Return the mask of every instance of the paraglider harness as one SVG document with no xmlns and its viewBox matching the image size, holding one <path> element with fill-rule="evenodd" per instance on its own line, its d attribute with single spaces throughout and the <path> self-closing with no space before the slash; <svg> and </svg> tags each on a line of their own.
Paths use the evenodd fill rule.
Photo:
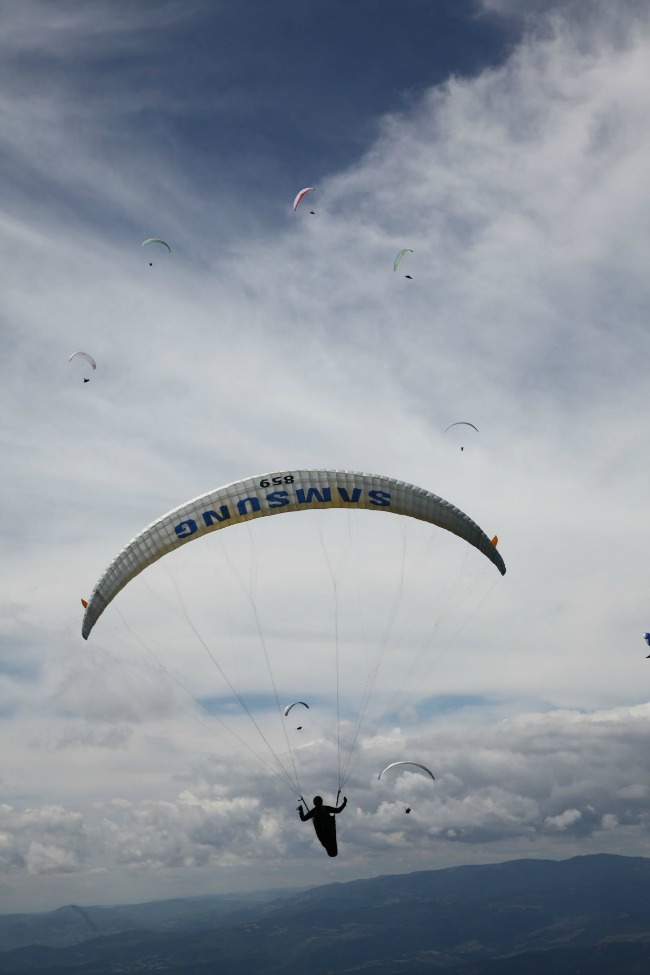
<svg viewBox="0 0 650 975">
<path fill-rule="evenodd" d="M 343 810 L 337 807 L 341 791 L 340 787 L 337 793 L 335 812 L 326 812 L 330 807 L 324 807 L 321 800 L 321 804 L 315 804 L 313 809 L 309 811 L 309 807 L 302 794 L 299 801 L 307 808 L 307 815 L 303 814 L 301 805 L 297 808 L 302 822 L 311 819 L 318 839 L 330 857 L 336 857 L 338 853 L 335 818 L 335 814 Z M 323 810 L 323 813 L 316 816 L 316 810 Z M 345 796 L 343 809 L 347 803 Z"/>
</svg>

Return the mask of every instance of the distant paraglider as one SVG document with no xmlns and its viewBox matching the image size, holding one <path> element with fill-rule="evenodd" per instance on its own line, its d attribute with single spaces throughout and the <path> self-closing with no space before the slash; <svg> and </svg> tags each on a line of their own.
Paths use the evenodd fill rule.
<svg viewBox="0 0 650 975">
<path fill-rule="evenodd" d="M 420 769 L 430 776 L 433 781 L 435 781 L 435 777 L 429 768 L 422 764 L 421 763 L 405 761 L 400 761 L 398 762 L 392 763 L 380 772 L 378 776 L 378 781 L 381 780 L 382 776 L 391 769 L 400 766 L 412 766 Z M 410 805 L 405 808 L 405 814 L 410 814 L 411 810 Z"/>
<path fill-rule="evenodd" d="M 453 428 L 464 427 L 468 427 L 472 429 L 478 433 L 478 428 L 472 423 L 468 421 L 456 421 L 448 426 L 445 430 L 445 434 L 449 432 Z M 460 449 L 462 452 L 464 449 L 464 444 L 459 443 Z M 461 436 L 467 431 L 455 431 Z"/>
<path fill-rule="evenodd" d="M 646 632 L 643 636 L 646 643 L 650 646 L 650 632 Z M 646 659 L 650 659 L 650 653 L 646 658 Z"/>
<path fill-rule="evenodd" d="M 89 354 L 85 352 L 81 351 L 76 351 L 70 356 L 68 361 L 70 362 L 77 357 L 79 357 L 86 362 L 91 366 L 92 370 L 96 370 L 96 363 L 93 357 Z M 89 377 L 84 377 L 83 382 L 86 383 L 90 381 Z"/>
<path fill-rule="evenodd" d="M 142 243 L 141 247 L 151 244 L 160 244 L 166 248 L 171 255 L 171 247 L 167 242 L 160 238 L 152 238 L 154 237 L 145 239 Z M 148 266 L 152 267 L 154 263 L 150 261 Z"/>
<path fill-rule="evenodd" d="M 315 187 L 305 187 L 297 194 L 294 200 L 293 207 L 294 212 L 296 211 L 298 206 L 306 194 L 314 191 Z M 310 211 L 310 213 L 314 214 L 314 211 Z"/>
<path fill-rule="evenodd" d="M 419 768 L 425 772 L 435 781 L 435 777 L 429 768 L 420 763 L 408 761 L 399 761 L 390 764 L 379 773 L 378 780 L 381 780 L 382 776 L 389 770 L 398 766 L 413 766 Z"/>
<path fill-rule="evenodd" d="M 405 255 L 408 253 L 415 253 L 412 249 L 408 248 L 404 248 L 399 251 L 396 256 L 394 260 L 393 268 L 394 272 L 397 271 L 398 268 Z M 411 276 L 407 274 L 405 277 L 412 280 Z"/>
<path fill-rule="evenodd" d="M 284 712 L 284 716 L 287 717 L 294 706 L 301 705 L 309 710 L 309 705 L 305 702 L 301 701 L 297 701 L 285 707 Z M 302 725 L 297 726 L 296 730 L 302 730 Z"/>
<path fill-rule="evenodd" d="M 297 701 L 285 707 L 284 712 L 284 717 L 288 716 L 289 713 L 293 707 L 299 704 L 303 706 L 309 710 L 309 705 L 305 702 L 301 701 Z"/>
</svg>

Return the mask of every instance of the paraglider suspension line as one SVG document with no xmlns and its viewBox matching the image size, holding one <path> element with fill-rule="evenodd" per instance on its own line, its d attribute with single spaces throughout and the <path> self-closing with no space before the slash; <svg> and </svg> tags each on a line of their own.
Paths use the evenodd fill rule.
<svg viewBox="0 0 650 975">
<path fill-rule="evenodd" d="M 220 718 L 211 711 L 201 700 L 191 693 L 159 659 L 154 652 L 128 622 L 120 612 L 116 610 L 117 615 L 125 628 L 135 639 L 140 645 L 143 650 L 154 662 L 161 671 L 213 721 L 216 720 L 223 730 L 242 746 L 265 769 L 269 771 L 286 787 L 289 783 L 288 778 L 277 770 L 269 766 L 267 761 L 261 756 L 242 738 Z M 202 720 L 192 711 L 182 708 L 190 717 L 207 730 L 214 731 L 212 727 Z M 124 666 L 124 662 L 103 649 L 104 653 L 121 666 Z M 133 673 L 140 677 L 140 672 L 133 669 Z"/>
<path fill-rule="evenodd" d="M 293 752 L 286 727 L 286 723 L 282 720 L 283 710 L 281 705 L 268 651 L 253 593 L 253 564 L 255 560 L 251 557 L 251 581 L 248 589 L 244 584 L 224 547 L 225 557 L 231 571 L 238 582 L 242 590 L 247 597 L 252 610 L 257 630 L 274 696 L 282 730 L 288 752 L 290 757 L 295 779 L 295 791 L 302 791 Z M 279 758 L 268 741 L 264 738 L 277 763 L 284 768 Z M 254 545 L 252 536 L 250 536 L 253 549 Z M 243 701 L 238 694 L 238 700 Z M 286 777 L 290 778 L 288 771 Z M 250 713 L 246 707 L 247 713 Z"/>
<path fill-rule="evenodd" d="M 291 755 L 294 772 L 296 777 L 294 782 L 284 766 L 242 697 L 229 679 L 223 669 L 192 621 L 186 607 L 176 580 L 172 576 L 172 580 L 176 589 L 181 607 L 187 623 L 214 664 L 240 705 L 251 721 L 267 747 L 280 771 L 284 776 L 284 780 L 289 786 L 292 792 L 298 792 L 302 791 L 299 783 L 292 752 Z M 276 699 L 280 707 L 276 691 Z"/>
<path fill-rule="evenodd" d="M 336 705 L 337 719 L 336 723 L 337 735 L 337 751 L 338 779 L 339 795 L 343 785 L 341 775 L 340 729 L 340 665 L 339 642 L 339 609 L 338 590 L 336 574 L 333 569 L 328 555 L 321 529 L 319 527 L 319 534 L 320 542 L 332 583 L 334 599 L 334 629 L 335 651 L 336 697 Z"/>
</svg>

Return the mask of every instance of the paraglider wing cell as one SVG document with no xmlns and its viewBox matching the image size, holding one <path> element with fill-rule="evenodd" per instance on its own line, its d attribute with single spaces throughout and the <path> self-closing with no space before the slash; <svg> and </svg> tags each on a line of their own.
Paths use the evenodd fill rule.
<svg viewBox="0 0 650 975">
<path fill-rule="evenodd" d="M 405 482 L 383 476 L 345 470 L 304 470 L 276 472 L 249 478 L 218 488 L 181 505 L 150 524 L 122 549 L 102 575 L 94 588 L 83 620 L 82 635 L 87 638 L 97 620 L 117 594 L 148 566 L 181 546 L 210 532 L 266 516 L 317 509 L 354 508 L 406 516 L 443 528 L 469 543 L 487 557 L 504 576 L 506 569 L 502 556 L 479 526 L 458 508 L 433 493 Z"/>
</svg>

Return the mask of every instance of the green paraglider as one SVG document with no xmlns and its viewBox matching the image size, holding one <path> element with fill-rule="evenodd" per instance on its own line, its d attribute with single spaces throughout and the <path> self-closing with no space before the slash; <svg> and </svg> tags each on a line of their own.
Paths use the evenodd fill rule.
<svg viewBox="0 0 650 975">
<path fill-rule="evenodd" d="M 405 255 L 408 253 L 414 253 L 413 249 L 407 248 L 402 248 L 397 254 L 394 260 L 393 269 L 396 272 L 398 268 Z M 406 277 L 410 277 L 408 274 Z"/>
<path fill-rule="evenodd" d="M 153 237 L 145 239 L 142 243 L 141 247 L 151 244 L 160 244 L 166 248 L 171 255 L 171 248 L 169 244 L 164 240 L 160 238 Z M 153 262 L 149 262 L 149 267 L 153 266 Z"/>
</svg>

